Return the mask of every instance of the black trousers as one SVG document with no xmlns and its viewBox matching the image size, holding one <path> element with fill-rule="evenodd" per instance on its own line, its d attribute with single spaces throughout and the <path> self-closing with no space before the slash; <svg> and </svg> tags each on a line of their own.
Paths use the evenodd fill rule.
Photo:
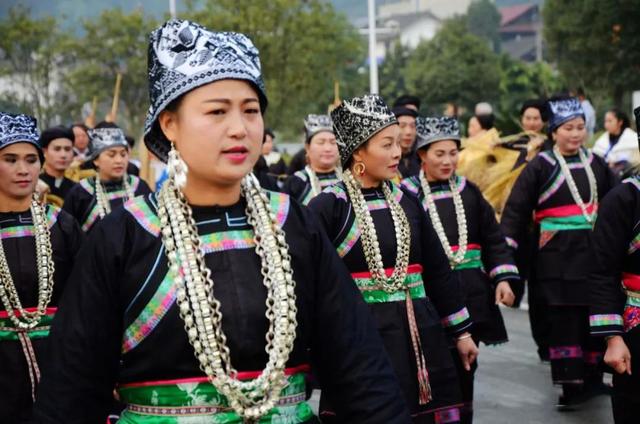
<svg viewBox="0 0 640 424">
<path fill-rule="evenodd" d="M 554 384 L 574 384 L 578 385 L 601 378 L 599 368 L 603 354 L 603 341 L 599 338 L 590 336 L 589 321 L 588 315 L 589 311 L 587 306 L 559 306 L 549 305 L 549 314 L 552 325 L 549 341 L 550 345 L 549 349 L 550 353 L 552 377 Z"/>
<path fill-rule="evenodd" d="M 529 320 L 533 339 L 538 347 L 538 353 L 541 360 L 548 359 L 549 351 L 549 340 L 552 328 L 547 302 L 540 292 L 540 288 L 535 282 L 530 281 L 528 285 Z"/>
</svg>

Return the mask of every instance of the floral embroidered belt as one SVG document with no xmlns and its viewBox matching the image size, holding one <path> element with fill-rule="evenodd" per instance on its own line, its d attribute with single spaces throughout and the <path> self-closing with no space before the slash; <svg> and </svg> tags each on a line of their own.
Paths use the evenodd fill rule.
<svg viewBox="0 0 640 424">
<path fill-rule="evenodd" d="M 373 280 L 370 272 L 357 272 L 351 274 L 357 286 L 361 292 L 366 303 L 385 303 L 406 300 L 406 290 L 402 290 L 394 292 L 387 292 Z M 412 264 L 407 267 L 407 272 L 404 283 L 412 299 L 425 298 L 426 296 L 422 276 L 422 266 L 418 264 Z M 386 276 L 392 275 L 393 269 L 385 269 Z"/>
<path fill-rule="evenodd" d="M 204 422 L 216 424 L 238 424 L 243 422 L 242 418 L 230 408 L 227 400 L 206 377 L 136 383 L 120 385 L 118 391 L 122 402 L 127 403 L 127 408 L 122 414 L 118 422 L 124 424 L 178 424 L 184 422 Z M 276 406 L 257 422 L 264 424 L 279 423 L 283 422 L 295 424 L 308 422 L 314 415 L 306 400 L 305 374 L 310 369 L 308 365 L 285 369 L 288 381 Z M 238 378 L 245 380 L 256 379 L 260 372 L 238 372 Z"/>
<path fill-rule="evenodd" d="M 481 247 L 477 244 L 469 244 L 465 253 L 463 260 L 452 269 L 456 271 L 466 269 L 470 269 L 483 268 Z M 452 246 L 453 251 L 457 251 L 457 246 Z"/>
<path fill-rule="evenodd" d="M 19 341 L 22 334 L 30 339 L 39 339 L 48 337 L 51 323 L 56 312 L 57 308 L 54 307 L 46 309 L 46 313 L 42 316 L 38 325 L 31 329 L 18 329 L 9 317 L 7 311 L 0 311 L 0 341 Z M 26 308 L 26 311 L 30 312 L 34 312 L 37 308 Z M 18 312 L 14 313 L 19 316 Z"/>
<path fill-rule="evenodd" d="M 623 287 L 627 295 L 627 299 L 623 315 L 624 331 L 629 331 L 639 325 L 640 325 L 640 275 L 628 273 L 623 273 L 622 280 Z"/>
</svg>

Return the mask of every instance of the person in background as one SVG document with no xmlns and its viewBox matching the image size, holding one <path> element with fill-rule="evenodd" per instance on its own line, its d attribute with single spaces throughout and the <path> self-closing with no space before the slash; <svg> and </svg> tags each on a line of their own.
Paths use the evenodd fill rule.
<svg viewBox="0 0 640 424">
<path fill-rule="evenodd" d="M 76 123 L 71 126 L 74 136 L 74 154 L 77 160 L 83 162 L 87 159 L 89 152 L 89 139 L 87 131 L 90 129 L 87 126 L 81 123 Z"/>
<path fill-rule="evenodd" d="M 585 123 L 587 131 L 588 136 L 587 140 L 590 140 L 593 136 L 595 131 L 596 123 L 596 114 L 595 110 L 593 106 L 587 97 L 583 88 L 581 86 L 577 91 L 577 96 L 579 100 L 585 115 Z"/>
<path fill-rule="evenodd" d="M 420 99 L 413 95 L 405 94 L 398 97 L 395 101 L 393 105 L 394 108 L 398 107 L 402 107 L 413 110 L 418 113 L 420 108 L 421 104 Z"/>
<path fill-rule="evenodd" d="M 44 154 L 45 162 L 40 177 L 40 181 L 46 184 L 47 189 L 46 202 L 54 204 L 61 207 L 67 194 L 76 183 L 65 176 L 65 173 L 70 166 L 73 160 L 74 133 L 70 128 L 62 126 L 57 126 L 48 128 L 42 132 L 39 142 Z"/>
<path fill-rule="evenodd" d="M 595 259 L 592 249 L 592 231 L 597 215 L 599 202 L 618 181 L 603 160 L 583 147 L 587 136 L 584 113 L 577 98 L 551 98 L 549 102 L 550 117 L 549 132 L 555 143 L 552 151 L 543 151 L 527 164 L 514 185 L 502 215 L 501 226 L 509 245 L 517 252 L 522 249 L 530 254 L 530 244 L 526 243 L 533 220 L 537 237 L 537 249 L 532 255 L 531 270 L 536 289 L 548 307 L 547 316 L 551 323 L 549 338 L 549 351 L 553 384 L 563 387 L 556 406 L 563 408 L 579 402 L 602 387 L 602 375 L 598 367 L 603 351 L 600 341 L 589 336 L 589 309 L 588 278 Z"/>
<path fill-rule="evenodd" d="M 428 214 L 458 282 L 458 289 L 474 323 L 470 331 L 476 344 L 496 345 L 507 342 L 507 333 L 498 304 L 512 306 L 515 299 L 511 286 L 520 286 L 518 270 L 495 217 L 493 209 L 476 186 L 465 178 L 455 175 L 461 138 L 458 121 L 448 117 L 417 117 L 417 151 L 423 165 L 419 175 L 403 180 L 402 185 L 405 191 L 417 197 Z M 477 364 L 473 364 L 470 370 L 465 369 L 452 342 L 452 356 L 456 365 L 464 404 L 461 408 L 461 424 L 471 424 L 473 420 L 474 381 Z"/>
<path fill-rule="evenodd" d="M 262 155 L 264 158 L 268 167 L 268 172 L 272 175 L 278 178 L 286 174 L 287 167 L 282 157 L 282 155 L 275 146 L 275 134 L 271 128 L 265 128 L 263 146 L 262 151 Z"/>
<path fill-rule="evenodd" d="M 460 395 L 455 365 L 448 348 L 449 337 L 453 340 L 465 369 L 470 370 L 477 354 L 477 348 L 469 332 L 472 323 L 439 240 L 422 207 L 415 197 L 405 194 L 393 181 L 401 155 L 396 116 L 378 95 L 366 95 L 343 101 L 331 114 L 343 168 L 343 180 L 324 190 L 309 203 L 309 209 L 315 213 L 354 279 L 351 285 L 357 286 L 370 309 L 399 380 L 414 423 L 459 422 Z M 324 392 L 319 406 L 323 421 L 334 422 L 340 403 L 325 402 Z"/>
<path fill-rule="evenodd" d="M 398 168 L 400 179 L 409 177 L 417 174 L 420 169 L 420 161 L 415 151 L 416 131 L 416 120 L 418 113 L 412 108 L 408 108 L 404 106 L 395 106 L 392 110 L 399 124 L 399 141 L 402 152 L 402 154 Z"/>
<path fill-rule="evenodd" d="M 605 113 L 604 123 L 604 127 L 606 131 L 597 139 L 592 150 L 593 153 L 603 158 L 616 174 L 621 175 L 627 170 L 637 167 L 640 163 L 640 155 L 637 144 L 637 134 L 634 130 L 630 128 L 630 120 L 626 113 L 617 108 L 612 108 Z"/>
<path fill-rule="evenodd" d="M 640 177 L 635 175 L 613 189 L 603 200 L 595 226 L 593 238 L 596 266 L 590 277 L 591 310 L 589 320 L 592 335 L 606 340 L 607 347 L 604 358 L 605 363 L 614 370 L 612 402 L 614 420 L 616 424 L 637 424 L 640 407 L 640 222 Z M 634 111 L 636 116 L 636 123 L 640 123 L 640 107 Z"/>
<path fill-rule="evenodd" d="M 494 129 L 495 116 L 491 113 L 487 114 L 476 114 L 472 116 L 469 120 L 467 129 L 469 138 L 481 138 L 492 129 Z"/>
<path fill-rule="evenodd" d="M 284 184 L 283 191 L 305 205 L 325 188 L 341 180 L 341 174 L 338 168 L 339 156 L 338 149 L 330 116 L 310 114 L 304 120 L 305 134 L 305 147 L 308 165 L 302 170 L 287 178 Z"/>
<path fill-rule="evenodd" d="M 85 232 L 89 232 L 95 224 L 116 208 L 122 205 L 128 200 L 140 195 L 147 194 L 151 192 L 145 181 L 126 172 L 129 159 L 129 145 L 126 140 L 123 131 L 112 123 L 99 123 L 94 130 L 89 130 L 90 140 L 90 154 L 87 162 L 96 168 L 96 176 L 83 179 L 72 188 L 66 198 L 63 209 L 74 216 Z"/>
<path fill-rule="evenodd" d="M 40 378 L 40 368 L 49 356 L 48 339 L 50 325 L 57 312 L 57 307 L 84 236 L 75 219 L 53 204 L 42 204 L 33 196 L 41 169 L 43 157 L 35 118 L 27 115 L 13 115 L 0 112 L 0 264 L 0 366 L 0 423 L 5 424 L 23 424 L 29 421 Z"/>
</svg>

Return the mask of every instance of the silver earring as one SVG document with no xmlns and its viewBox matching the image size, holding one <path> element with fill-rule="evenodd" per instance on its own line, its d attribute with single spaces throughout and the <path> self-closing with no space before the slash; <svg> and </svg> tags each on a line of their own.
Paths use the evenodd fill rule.
<svg viewBox="0 0 640 424">
<path fill-rule="evenodd" d="M 178 151 L 175 149 L 175 145 L 171 142 L 171 149 L 168 155 L 167 168 L 169 177 L 172 178 L 178 189 L 186 185 L 188 170 L 187 164 L 183 161 Z"/>
</svg>

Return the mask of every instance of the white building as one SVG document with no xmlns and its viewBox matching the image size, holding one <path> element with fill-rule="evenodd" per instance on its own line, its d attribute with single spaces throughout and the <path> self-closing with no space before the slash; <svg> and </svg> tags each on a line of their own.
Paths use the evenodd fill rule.
<svg viewBox="0 0 640 424">
<path fill-rule="evenodd" d="M 435 17 L 440 20 L 448 19 L 458 14 L 465 14 L 470 4 L 474 0 L 388 0 L 378 6 L 378 17 L 385 18 L 395 15 L 410 14 L 416 14 L 422 12 L 429 12 Z"/>
</svg>

